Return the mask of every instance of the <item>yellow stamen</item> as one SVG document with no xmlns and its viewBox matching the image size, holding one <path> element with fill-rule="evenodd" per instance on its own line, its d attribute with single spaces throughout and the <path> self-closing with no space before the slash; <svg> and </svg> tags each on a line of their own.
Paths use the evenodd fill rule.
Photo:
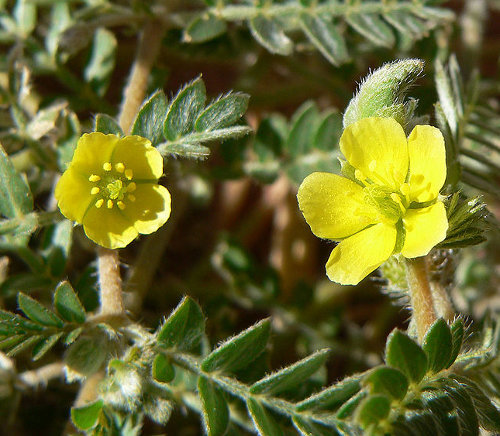
<svg viewBox="0 0 500 436">
<path fill-rule="evenodd" d="M 93 174 L 89 177 L 88 181 L 89 180 L 91 182 L 96 182 L 101 180 L 101 177 L 97 175 Z"/>
<path fill-rule="evenodd" d="M 113 207 L 113 202 L 112 200 L 108 200 L 107 203 L 107 208 L 110 209 Z"/>
<path fill-rule="evenodd" d="M 103 169 L 106 171 L 111 171 L 112 167 L 111 163 L 109 162 L 107 162 L 103 164 Z"/>
<path fill-rule="evenodd" d="M 119 201 L 118 200 L 117 205 L 119 208 L 119 209 L 124 210 L 126 206 L 124 202 L 123 201 Z"/>
<path fill-rule="evenodd" d="M 397 203 L 400 208 L 401 212 L 404 214 L 406 211 L 406 209 L 403 204 L 401 198 L 398 194 L 394 193 L 392 193 L 391 192 L 390 197 L 395 203 Z"/>
<path fill-rule="evenodd" d="M 375 160 L 373 160 L 369 163 L 369 167 L 368 165 L 370 171 L 373 172 L 375 171 L 377 164 Z"/>
<path fill-rule="evenodd" d="M 364 182 L 366 178 L 361 170 L 357 169 L 355 169 L 355 171 L 354 175 L 356 179 L 362 182 Z"/>
<path fill-rule="evenodd" d="M 96 208 L 98 208 L 102 207 L 103 203 L 104 203 L 104 199 L 100 198 L 102 199 L 97 200 L 95 204 Z"/>
<path fill-rule="evenodd" d="M 133 173 L 132 169 L 126 169 L 125 171 L 125 175 L 128 180 L 131 180 L 133 177 Z"/>
<path fill-rule="evenodd" d="M 95 195 L 99 193 L 100 192 L 100 188 L 98 187 L 93 187 L 91 190 L 91 195 Z"/>
<path fill-rule="evenodd" d="M 135 202 L 136 198 L 133 194 L 129 194 L 128 197 L 128 198 L 131 202 Z"/>
<path fill-rule="evenodd" d="M 136 189 L 136 183 L 132 182 L 128 184 L 127 189 L 126 187 L 127 192 L 134 192 Z"/>
<path fill-rule="evenodd" d="M 116 171 L 120 173 L 123 173 L 125 169 L 125 167 L 123 163 L 120 162 L 115 165 L 115 167 Z"/>
</svg>

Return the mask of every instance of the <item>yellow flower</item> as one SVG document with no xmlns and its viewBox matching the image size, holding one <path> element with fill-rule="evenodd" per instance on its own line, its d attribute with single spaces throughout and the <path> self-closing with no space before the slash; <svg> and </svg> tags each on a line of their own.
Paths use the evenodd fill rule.
<svg viewBox="0 0 500 436">
<path fill-rule="evenodd" d="M 309 175 L 301 184 L 297 195 L 300 208 L 313 233 L 318 237 L 341 241 L 333 250 L 326 265 L 327 276 L 333 281 L 343 284 L 356 284 L 377 268 L 392 255 L 400 253 L 407 258 L 423 256 L 446 237 L 448 222 L 444 205 L 438 197 L 446 177 L 446 165 L 444 139 L 440 131 L 432 126 L 417 125 L 407 139 L 400 124 L 391 118 L 372 118 L 363 119 L 348 126 L 340 139 L 340 148 L 354 172 L 354 181 L 334 174 L 317 172 Z"/>
<path fill-rule="evenodd" d="M 64 216 L 83 225 L 85 233 L 91 240 L 104 247 L 114 249 L 124 247 L 140 234 L 149 234 L 154 232 L 168 220 L 170 213 L 171 198 L 167 189 L 157 183 L 163 172 L 163 158 L 147 139 L 137 136 L 126 136 L 122 138 L 111 134 L 106 135 L 98 132 L 84 134 L 79 140 L 72 161 L 56 186 L 55 193 L 59 208 Z"/>
</svg>

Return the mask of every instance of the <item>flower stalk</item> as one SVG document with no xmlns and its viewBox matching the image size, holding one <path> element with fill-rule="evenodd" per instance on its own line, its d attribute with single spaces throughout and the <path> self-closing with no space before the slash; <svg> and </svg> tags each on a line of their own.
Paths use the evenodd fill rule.
<svg viewBox="0 0 500 436">
<path fill-rule="evenodd" d="M 100 307 L 99 314 L 104 316 L 111 315 L 119 315 L 123 313 L 124 306 L 123 305 L 121 278 L 119 268 L 118 251 L 98 246 L 98 269 L 100 296 Z"/>
<path fill-rule="evenodd" d="M 436 316 L 430 283 L 428 277 L 427 267 L 424 256 L 411 259 L 406 259 L 407 280 L 410 293 L 410 302 L 412 310 L 412 316 L 415 323 L 419 342 L 422 342 L 427 331 L 432 324 L 436 320 Z"/>
</svg>

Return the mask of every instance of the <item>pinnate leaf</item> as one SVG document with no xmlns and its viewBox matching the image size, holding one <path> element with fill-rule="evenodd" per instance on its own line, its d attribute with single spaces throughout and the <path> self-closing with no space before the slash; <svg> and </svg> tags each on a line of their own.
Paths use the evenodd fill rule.
<svg viewBox="0 0 500 436">
<path fill-rule="evenodd" d="M 198 380 L 198 389 L 202 404 L 205 428 L 208 436 L 219 436 L 224 434 L 229 424 L 229 409 L 223 393 L 220 388 L 204 376 L 200 376 Z"/>
<path fill-rule="evenodd" d="M 64 320 L 69 322 L 84 323 L 86 318 L 85 309 L 68 281 L 63 281 L 56 289 L 54 296 L 54 305 L 58 313 Z"/>
<path fill-rule="evenodd" d="M 18 303 L 19 307 L 26 315 L 31 320 L 44 326 L 51 327 L 55 327 L 60 328 L 64 326 L 64 322 L 60 318 L 37 301 L 30 297 L 22 293 L 18 293 Z"/>
<path fill-rule="evenodd" d="M 396 329 L 389 336 L 386 346 L 386 363 L 391 366 L 400 370 L 412 381 L 419 383 L 424 376 L 427 370 L 427 359 L 426 355 L 420 346 L 414 341 L 401 331 Z"/>
</svg>

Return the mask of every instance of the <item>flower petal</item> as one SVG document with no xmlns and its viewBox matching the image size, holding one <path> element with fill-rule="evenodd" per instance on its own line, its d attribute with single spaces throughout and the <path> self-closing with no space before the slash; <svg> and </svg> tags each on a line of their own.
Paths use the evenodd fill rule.
<svg viewBox="0 0 500 436">
<path fill-rule="evenodd" d="M 401 184 L 405 182 L 408 170 L 408 151 L 407 140 L 403 129 L 399 123 L 391 118 L 384 118 L 370 117 L 361 120 L 348 126 L 344 131 L 340 140 L 340 149 L 351 165 L 361 172 L 362 176 L 380 185 L 390 187 L 397 191 Z"/>
<path fill-rule="evenodd" d="M 439 129 L 428 125 L 417 125 L 413 130 L 408 138 L 409 164 L 410 180 L 409 178 L 410 194 L 411 200 L 422 202 L 430 201 L 436 199 L 446 179 L 446 155 L 444 139 L 442 134 Z"/>
<path fill-rule="evenodd" d="M 90 207 L 83 220 L 84 231 L 87 236 L 96 243 L 104 247 L 112 249 L 121 248 L 125 247 L 134 239 L 138 236 L 138 232 L 130 221 L 121 212 L 116 205 L 110 210 L 104 205 L 100 208 L 94 207 Z"/>
<path fill-rule="evenodd" d="M 70 220 L 82 223 L 83 218 L 88 207 L 92 199 L 90 192 L 93 185 L 85 176 L 70 166 L 64 173 L 59 180 L 55 189 L 55 197 L 58 201 L 58 205 L 63 215 Z"/>
<path fill-rule="evenodd" d="M 408 209 L 403 219 L 404 226 L 406 231 L 405 241 L 401 253 L 404 257 L 412 258 L 426 255 L 434 246 L 445 239 L 448 227 L 448 222 L 444 204 L 440 200 L 433 205 L 429 207 L 418 209 Z"/>
<path fill-rule="evenodd" d="M 120 139 L 115 148 L 111 159 L 113 164 L 119 163 L 123 163 L 126 168 L 133 169 L 134 179 L 153 180 L 157 180 L 163 175 L 163 158 L 156 148 L 153 147 L 148 139 L 135 135 L 131 135 Z"/>
<path fill-rule="evenodd" d="M 87 177 L 102 171 L 103 164 L 109 161 L 111 155 L 119 139 L 116 135 L 110 134 L 105 134 L 98 132 L 92 132 L 94 133 L 85 134 L 81 136 L 77 144 L 77 147 L 70 165 L 83 174 L 87 174 Z"/>
<path fill-rule="evenodd" d="M 364 201 L 364 195 L 362 187 L 348 179 L 334 174 L 322 172 L 315 172 L 306 177 L 299 188 L 297 196 L 300 208 L 313 233 L 318 237 L 332 239 L 340 239 L 351 235 L 376 222 L 378 213 L 376 209 Z"/>
<path fill-rule="evenodd" d="M 137 189 L 133 192 L 136 201 L 124 200 L 125 208 L 122 212 L 133 223 L 136 230 L 142 234 L 149 234 L 155 232 L 159 228 L 168 220 L 171 210 L 171 199 L 169 191 L 165 187 L 155 184 L 147 183 L 137 185 Z"/>
<path fill-rule="evenodd" d="M 357 284 L 364 278 L 378 267 L 391 256 L 395 247 L 397 234 L 395 226 L 384 223 L 379 223 L 360 232 L 342 241 L 334 248 L 326 265 L 326 271 L 328 276 L 331 280 L 344 285 L 353 285 Z"/>
</svg>

